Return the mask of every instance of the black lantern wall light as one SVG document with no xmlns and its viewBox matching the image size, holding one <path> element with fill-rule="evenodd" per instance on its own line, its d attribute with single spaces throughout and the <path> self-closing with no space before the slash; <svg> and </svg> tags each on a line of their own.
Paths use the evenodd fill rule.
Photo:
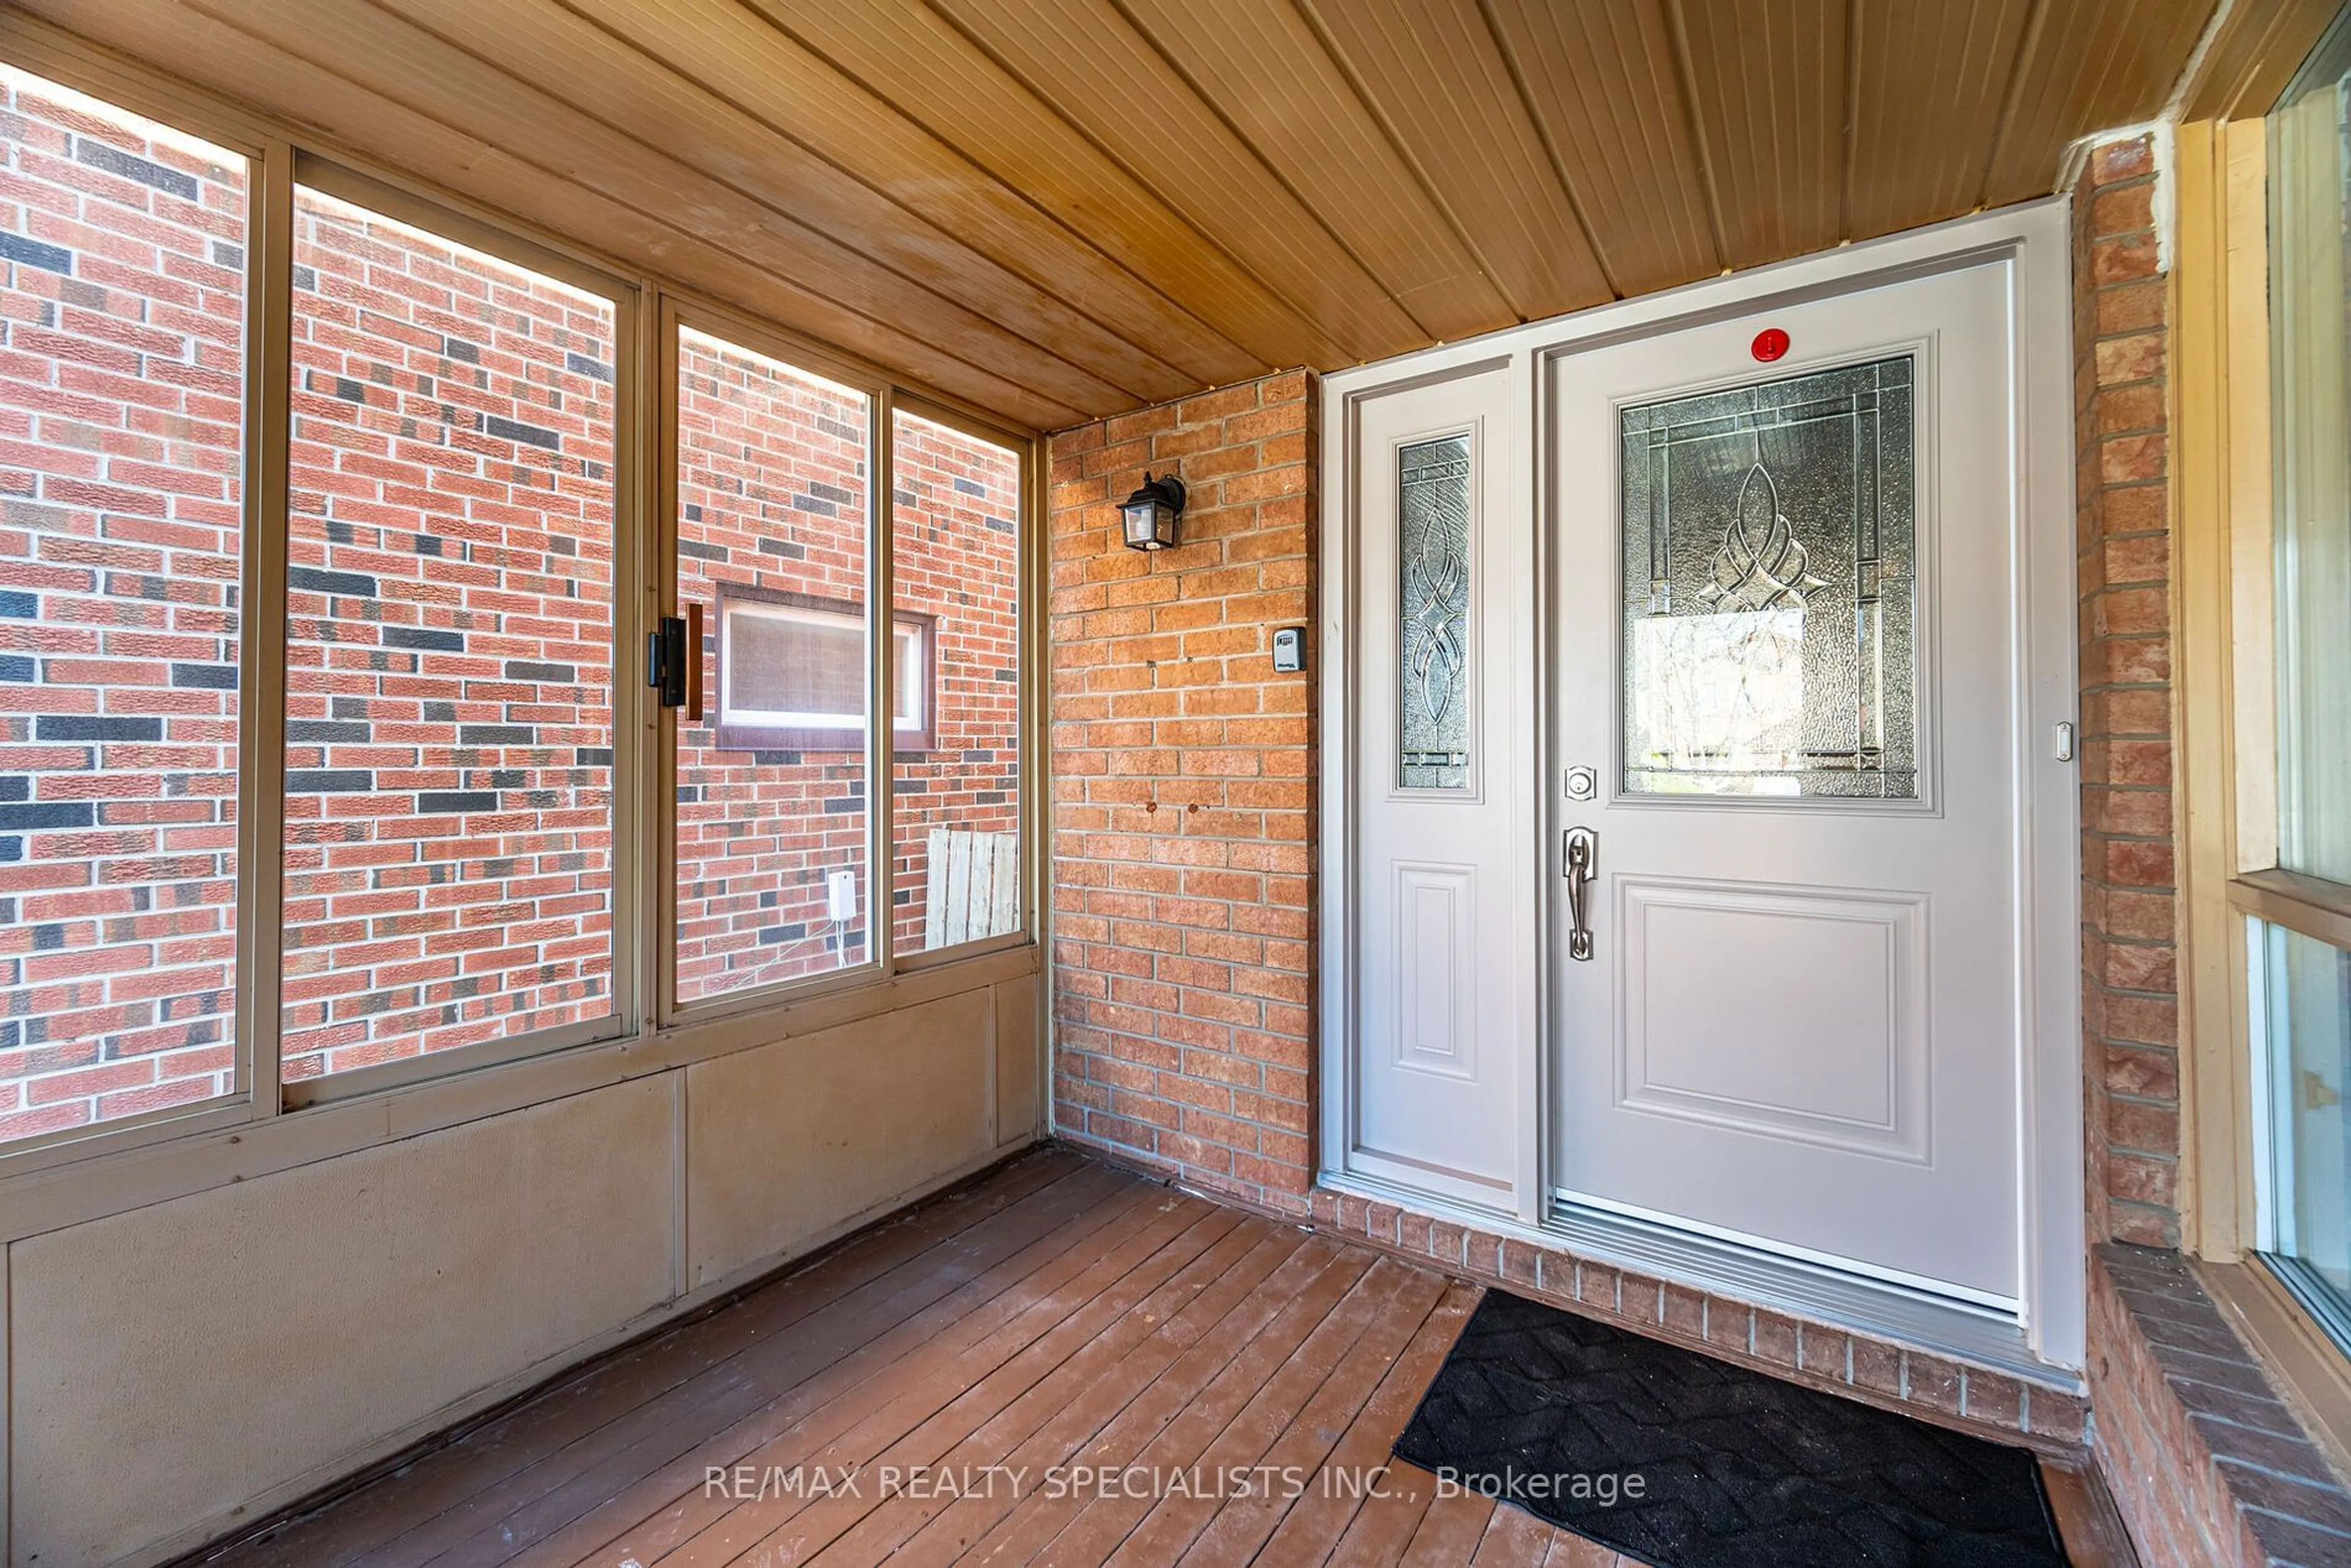
<svg viewBox="0 0 2351 1568">
<path fill-rule="evenodd" d="M 1174 474 L 1155 478 L 1146 471 L 1144 482 L 1123 504 L 1123 540 L 1128 549 L 1155 551 L 1174 547 L 1178 542 L 1179 523 L 1186 501 L 1186 486 Z"/>
</svg>

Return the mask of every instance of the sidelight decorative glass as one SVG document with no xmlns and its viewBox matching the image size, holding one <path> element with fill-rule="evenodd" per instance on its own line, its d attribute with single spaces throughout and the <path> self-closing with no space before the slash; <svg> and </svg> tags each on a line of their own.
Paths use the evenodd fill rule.
<svg viewBox="0 0 2351 1568">
<path fill-rule="evenodd" d="M 1464 434 L 1408 445 L 1399 450 L 1399 669 L 1398 783 L 1404 788 L 1460 789 L 1468 788 L 1470 740 L 1468 656 L 1471 606 L 1470 443 Z"/>
<path fill-rule="evenodd" d="M 1626 409 L 1620 415 L 1624 559 L 1624 789 L 1629 794 L 1917 799 L 1918 791 L 1916 629 L 1914 365 L 1907 355 Z"/>
</svg>

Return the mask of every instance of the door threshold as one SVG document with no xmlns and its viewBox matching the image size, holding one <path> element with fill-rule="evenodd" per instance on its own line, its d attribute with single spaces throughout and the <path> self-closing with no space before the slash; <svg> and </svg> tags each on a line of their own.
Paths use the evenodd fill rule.
<svg viewBox="0 0 2351 1568">
<path fill-rule="evenodd" d="M 2019 1317 L 1787 1258 L 1764 1249 L 1591 1209 L 1552 1197 L 1543 1223 L 1531 1225 L 1511 1213 L 1419 1191 L 1367 1173 L 1324 1169 L 1316 1179 L 1322 1187 L 1464 1227 L 1472 1232 L 1517 1240 L 1593 1264 L 1621 1269 L 1886 1343 L 1898 1344 L 2019 1378 L 2033 1386 L 2079 1397 L 2087 1386 L 2079 1372 L 2043 1360 L 2032 1350 Z"/>
<path fill-rule="evenodd" d="M 1891 1340 L 2071 1393 L 2083 1391 L 2080 1376 L 2043 1361 L 2031 1350 L 2023 1322 L 2011 1313 L 1782 1255 L 1771 1250 L 1590 1207 L 1553 1196 L 1541 1232 L 1592 1261 L 1624 1268 L 1875 1338 Z"/>
</svg>

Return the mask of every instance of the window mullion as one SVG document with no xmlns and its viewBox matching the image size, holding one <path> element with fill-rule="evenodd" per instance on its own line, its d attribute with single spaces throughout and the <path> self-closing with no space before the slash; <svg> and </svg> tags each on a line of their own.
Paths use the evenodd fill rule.
<svg viewBox="0 0 2351 1568">
<path fill-rule="evenodd" d="M 679 384 L 680 329 L 676 303 L 664 295 L 654 316 L 647 380 L 651 389 L 653 497 L 649 517 L 649 562 L 643 591 L 643 620 L 632 644 L 639 665 L 633 679 L 643 683 L 644 650 L 664 616 L 679 612 L 678 532 L 680 389 Z M 657 848 L 651 861 L 655 886 L 642 906 L 653 925 L 646 958 L 653 984 L 653 1023 L 664 1027 L 674 1019 L 680 1005 L 676 967 L 680 859 L 678 852 L 678 774 L 680 746 L 675 715 L 661 706 L 643 686 L 641 731 L 655 809 L 647 814 Z M 712 683 L 708 697 L 716 701 L 716 682 Z"/>
<path fill-rule="evenodd" d="M 2229 900 L 2235 910 L 2334 946 L 2351 949 L 2351 892 L 2342 884 L 2278 868 L 2235 877 L 2229 885 Z"/>
<path fill-rule="evenodd" d="M 289 485 L 294 149 L 275 140 L 266 146 L 255 184 L 252 265 L 248 274 L 250 342 L 245 601 L 240 628 L 243 689 L 240 735 L 237 1024 L 243 1071 L 256 1116 L 276 1116 L 284 1107 L 280 1071 L 284 799 Z"/>
<path fill-rule="evenodd" d="M 643 679 L 648 590 L 658 591 L 651 537 L 658 530 L 648 491 L 647 444 L 653 432 L 651 324 L 659 318 L 658 304 L 640 287 L 616 301 L 612 638 L 612 962 L 614 1013 L 632 1033 L 655 1028 L 654 996 L 647 962 L 656 921 L 646 896 L 658 863 L 657 811 L 647 809 L 660 785 L 646 742 L 647 709 L 659 713 Z"/>
<path fill-rule="evenodd" d="M 1019 633 L 1021 663 L 1016 737 L 1018 758 L 1015 778 L 1020 793 L 1017 826 L 1021 834 L 1019 907 L 1021 934 L 1051 955 L 1044 893 L 1050 853 L 1049 811 L 1050 750 L 1046 731 L 1050 667 L 1046 632 L 1051 554 L 1047 506 L 1047 444 L 1040 437 L 1023 442 L 1019 454 L 1019 551 L 1015 566 L 1020 594 Z"/>
<path fill-rule="evenodd" d="M 893 822 L 896 758 L 893 549 L 895 527 L 894 389 L 884 384 L 869 402 L 869 583 L 867 624 L 872 666 L 866 708 L 869 754 L 869 882 L 867 919 L 880 973 L 886 977 L 898 970 L 894 936 L 895 888 L 895 843 Z"/>
</svg>

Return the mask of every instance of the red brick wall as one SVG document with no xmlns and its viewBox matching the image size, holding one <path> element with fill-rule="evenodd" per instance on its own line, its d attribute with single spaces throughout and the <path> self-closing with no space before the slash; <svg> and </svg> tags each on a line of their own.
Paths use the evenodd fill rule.
<svg viewBox="0 0 2351 1568">
<path fill-rule="evenodd" d="M 241 161 L 0 71 L 0 1139 L 52 1131 L 225 1092 L 230 1076 L 237 702 L 246 173 Z"/>
<path fill-rule="evenodd" d="M 614 357 L 611 304 L 307 191 L 296 201 L 287 679 L 283 1062 L 288 1082 L 611 1013 Z"/>
<path fill-rule="evenodd" d="M 2096 148 L 2074 193 L 2081 680 L 2085 1036 L 2093 1236 L 2176 1247 L 2179 1119 L 2173 841 L 2166 292 L 2153 225 L 2156 166 L 2151 143 L 2141 137 Z"/>
<path fill-rule="evenodd" d="M 1065 432 L 1051 440 L 1050 601 L 1056 1121 L 1062 1135 L 1253 1201 L 1301 1212 L 1311 1180 L 1311 852 L 1314 779 L 1311 675 L 1273 674 L 1270 645 L 1275 627 L 1311 624 L 1314 420 L 1309 377 L 1290 372 Z M 1115 507 L 1148 468 L 1179 473 L 1191 489 L 1181 547 L 1157 555 L 1123 548 Z"/>
</svg>

